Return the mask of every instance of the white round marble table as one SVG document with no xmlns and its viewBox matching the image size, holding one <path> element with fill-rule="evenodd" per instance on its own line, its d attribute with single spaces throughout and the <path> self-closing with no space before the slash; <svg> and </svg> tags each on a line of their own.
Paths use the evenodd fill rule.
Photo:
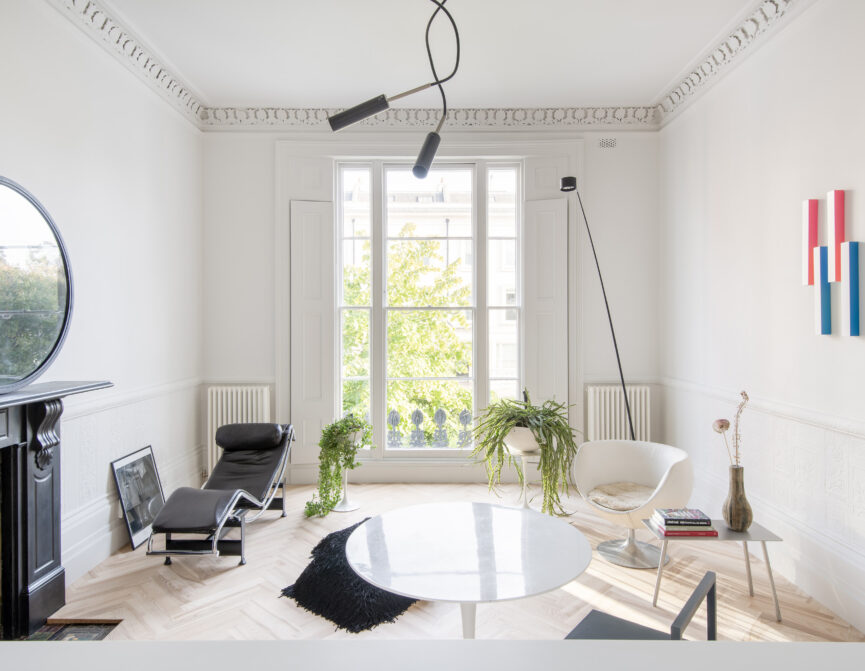
<svg viewBox="0 0 865 671">
<path fill-rule="evenodd" d="M 482 503 L 438 503 L 412 506 L 388 512 L 369 519 L 351 534 L 346 545 L 347 562 L 362 579 L 389 592 L 420 600 L 461 603 L 463 638 L 474 638 L 476 604 L 529 597 L 557 589 L 582 574 L 590 563 L 592 554 L 589 542 L 577 529 L 563 520 L 529 510 Z"/>
</svg>

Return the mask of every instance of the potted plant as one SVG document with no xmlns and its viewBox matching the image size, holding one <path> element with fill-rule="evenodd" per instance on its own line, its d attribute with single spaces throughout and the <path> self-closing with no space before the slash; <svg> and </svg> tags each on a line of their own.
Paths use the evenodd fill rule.
<svg viewBox="0 0 865 671">
<path fill-rule="evenodd" d="M 326 516 L 331 510 L 344 511 L 354 510 L 358 507 L 349 502 L 347 495 L 347 472 L 359 465 L 356 459 L 357 451 L 366 445 L 371 446 L 372 426 L 367 422 L 351 414 L 326 426 L 323 431 L 319 444 L 320 449 L 318 490 L 306 504 L 304 512 L 307 517 L 315 515 Z"/>
<path fill-rule="evenodd" d="M 543 502 L 541 511 L 548 514 L 565 515 L 560 503 L 560 493 L 567 494 L 571 468 L 577 449 L 573 431 L 568 422 L 566 405 L 549 400 L 540 405 L 532 405 L 528 392 L 524 390 L 523 401 L 504 399 L 490 405 L 479 418 L 479 423 L 475 430 L 476 444 L 473 453 L 474 457 L 482 458 L 486 465 L 490 490 L 500 483 L 502 469 L 505 463 L 513 464 L 516 468 L 520 483 L 525 494 L 525 475 L 508 447 L 514 452 L 524 453 L 531 452 L 535 444 L 540 457 L 539 469 L 542 475 Z"/>
</svg>

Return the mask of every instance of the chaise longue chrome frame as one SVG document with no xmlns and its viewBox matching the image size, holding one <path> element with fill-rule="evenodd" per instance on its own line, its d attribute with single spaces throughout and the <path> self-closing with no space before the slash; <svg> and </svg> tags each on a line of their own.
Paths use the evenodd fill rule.
<svg viewBox="0 0 865 671">
<path fill-rule="evenodd" d="M 266 510 L 281 510 L 281 517 L 286 517 L 285 494 L 285 481 L 291 445 L 295 438 L 294 425 L 264 424 L 235 424 L 220 427 L 216 434 L 216 443 L 224 448 L 223 454 L 210 476 L 200 489 L 181 488 L 174 492 L 156 518 L 147 545 L 146 555 L 165 556 L 165 564 L 171 564 L 171 556 L 210 555 L 227 555 L 240 556 L 240 565 L 246 564 L 245 553 L 245 531 L 247 522 L 256 521 Z M 221 464 L 230 450 L 235 453 L 245 452 L 250 454 L 263 449 L 280 449 L 281 453 L 261 499 L 242 488 L 224 489 L 213 484 L 219 485 L 226 477 L 220 472 L 230 467 Z M 186 526 L 171 528 L 170 519 L 173 507 L 175 513 L 183 504 L 181 499 L 196 501 L 198 492 L 212 501 L 216 523 L 195 528 Z M 253 446 L 245 450 L 237 435 L 245 430 L 256 433 L 269 432 L 274 440 L 278 439 L 278 444 L 270 448 Z M 158 534 L 165 534 L 165 550 L 153 550 L 153 539 Z M 224 539 L 225 535 L 233 528 L 240 527 L 240 539 Z M 207 538 L 172 538 L 172 533 L 207 535 Z M 257 511 L 247 520 L 247 515 L 253 510 Z M 231 479 L 238 480 L 238 476 L 234 474 Z M 282 496 L 276 498 L 280 489 Z"/>
</svg>

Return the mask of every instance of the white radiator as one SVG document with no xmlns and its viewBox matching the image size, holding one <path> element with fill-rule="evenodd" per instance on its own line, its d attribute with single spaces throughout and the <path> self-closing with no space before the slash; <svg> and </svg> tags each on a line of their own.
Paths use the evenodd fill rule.
<svg viewBox="0 0 865 671">
<path fill-rule="evenodd" d="M 270 390 L 268 385 L 256 385 L 254 386 L 211 386 L 207 388 L 207 470 L 209 474 L 218 460 L 220 450 L 215 443 L 215 435 L 218 428 L 226 424 L 253 422 L 270 422 Z"/>
<path fill-rule="evenodd" d="M 587 440 L 620 439 L 630 439 L 626 407 L 620 385 L 587 386 Z M 646 385 L 626 386 L 636 440 L 651 441 L 651 418 L 650 387 Z"/>
</svg>

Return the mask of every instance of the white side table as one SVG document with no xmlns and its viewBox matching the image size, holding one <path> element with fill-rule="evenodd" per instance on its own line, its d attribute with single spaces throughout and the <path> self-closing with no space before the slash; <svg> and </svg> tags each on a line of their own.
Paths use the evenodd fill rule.
<svg viewBox="0 0 865 671">
<path fill-rule="evenodd" d="M 648 520 L 644 519 L 643 523 L 656 537 L 662 540 L 661 559 L 658 570 L 652 605 L 656 607 L 663 570 L 663 559 L 666 554 L 668 543 L 672 541 L 710 542 L 715 541 L 739 541 L 743 543 L 747 579 L 750 596 L 754 593 L 749 554 L 747 545 L 748 541 L 761 543 L 775 606 L 776 618 L 778 622 L 782 621 L 780 609 L 766 543 L 782 541 L 782 539 L 764 527 L 754 522 L 746 532 L 738 532 L 728 529 L 724 520 L 712 520 L 712 525 L 718 532 L 718 536 L 665 536 L 651 525 Z"/>
</svg>

